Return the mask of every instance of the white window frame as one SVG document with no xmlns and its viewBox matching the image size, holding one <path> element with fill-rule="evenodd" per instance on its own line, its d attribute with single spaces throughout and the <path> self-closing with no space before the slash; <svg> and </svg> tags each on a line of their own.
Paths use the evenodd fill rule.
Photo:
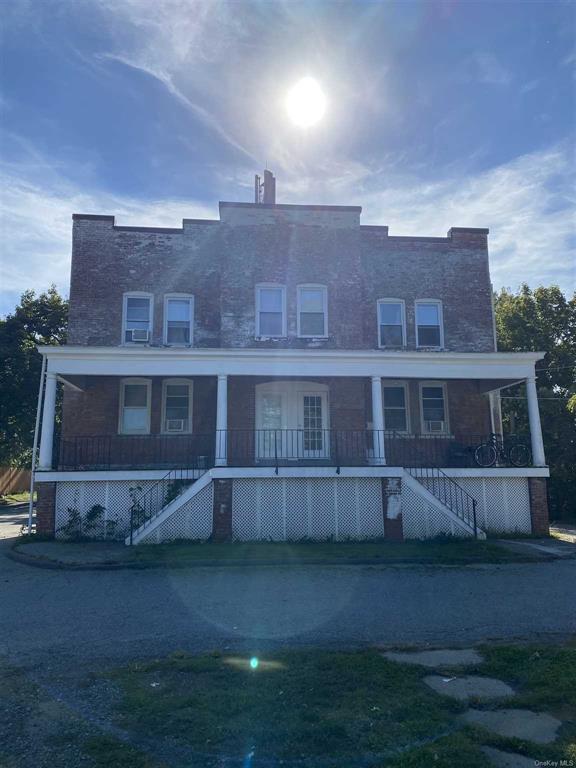
<svg viewBox="0 0 576 768">
<path fill-rule="evenodd" d="M 297 286 L 297 334 L 299 338 L 309 338 L 313 339 L 318 338 L 328 338 L 328 293 L 326 285 L 309 283 L 311 284 L 301 284 Z M 322 290 L 323 311 L 324 317 L 324 334 L 301 334 L 301 291 L 307 289 Z"/>
<path fill-rule="evenodd" d="M 151 407 L 152 385 L 151 379 L 136 377 L 122 378 L 120 382 L 119 410 L 118 425 L 118 434 L 127 435 L 135 435 L 150 434 L 151 424 Z M 125 390 L 125 386 L 133 384 L 146 385 L 147 389 L 147 425 L 145 430 L 133 430 L 125 431 L 123 428 L 123 421 Z"/>
<path fill-rule="evenodd" d="M 384 396 L 384 392 L 383 390 L 382 401 L 384 424 L 385 431 L 393 431 L 402 434 L 411 434 L 410 404 L 409 399 L 409 387 L 407 381 L 386 379 L 386 380 L 382 382 L 382 389 L 389 388 L 403 388 L 404 392 L 406 419 L 406 430 L 388 430 L 385 421 L 385 412 L 386 408 Z"/>
<path fill-rule="evenodd" d="M 162 385 L 161 425 L 161 434 L 174 435 L 191 434 L 193 430 L 193 380 L 184 378 L 171 378 L 163 380 Z M 188 417 L 188 429 L 178 432 L 166 431 L 166 413 L 167 387 L 170 385 L 184 385 L 188 386 L 189 394 Z"/>
<path fill-rule="evenodd" d="M 415 301 L 415 311 L 414 316 L 416 339 L 416 348 L 439 349 L 444 349 L 444 331 L 443 308 L 442 301 L 437 299 L 427 299 L 423 298 Z M 438 307 L 439 330 L 440 342 L 439 346 L 421 345 L 419 341 L 418 306 L 425 304 L 432 304 Z"/>
<path fill-rule="evenodd" d="M 122 321 L 121 345 L 142 345 L 142 342 L 129 342 L 125 340 L 126 331 L 128 330 L 127 323 L 127 311 L 128 299 L 133 298 L 147 298 L 149 301 L 149 324 L 148 322 L 149 344 L 152 340 L 154 324 L 154 294 L 147 292 L 131 291 L 123 294 Z"/>
<path fill-rule="evenodd" d="M 285 338 L 287 335 L 287 313 L 286 290 L 286 286 L 282 284 L 272 283 L 258 283 L 255 287 L 255 336 L 257 339 L 278 338 Z M 260 330 L 260 293 L 262 289 L 275 289 L 281 291 L 282 303 L 282 331 L 280 335 L 272 335 L 262 334 Z"/>
<path fill-rule="evenodd" d="M 402 342 L 401 346 L 402 348 L 406 347 L 407 340 L 406 329 L 406 309 L 404 299 L 384 298 L 377 300 L 377 331 L 378 347 L 382 349 L 387 349 L 398 348 L 388 346 L 381 343 L 380 332 L 380 306 L 386 304 L 399 304 L 401 308 Z"/>
<path fill-rule="evenodd" d="M 449 407 L 448 400 L 448 392 L 447 383 L 443 381 L 431 380 L 419 381 L 419 403 L 421 430 L 422 434 L 442 436 L 450 435 Z M 444 415 L 445 416 L 444 421 L 445 426 L 443 432 L 433 432 L 426 429 L 424 417 L 423 400 L 423 387 L 441 387 L 443 391 Z"/>
<path fill-rule="evenodd" d="M 194 297 L 192 294 L 180 293 L 170 293 L 164 295 L 163 314 L 163 341 L 165 345 L 173 347 L 188 347 L 193 345 L 194 335 L 194 310 L 195 306 Z M 180 344 L 172 342 L 168 342 L 168 307 L 169 301 L 174 299 L 181 300 L 188 300 L 190 308 L 190 327 L 189 329 L 190 341 L 187 343 Z"/>
</svg>

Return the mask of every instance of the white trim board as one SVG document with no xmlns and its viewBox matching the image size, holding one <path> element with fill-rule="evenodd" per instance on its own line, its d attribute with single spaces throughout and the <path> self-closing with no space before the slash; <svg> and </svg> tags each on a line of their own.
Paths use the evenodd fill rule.
<svg viewBox="0 0 576 768">
<path fill-rule="evenodd" d="M 277 476 L 274 467 L 250 467 L 246 468 L 220 467 L 210 469 L 207 473 L 216 478 L 322 477 L 402 477 L 404 468 L 389 466 L 341 467 L 339 476 L 336 472 L 336 467 L 323 467 L 280 467 Z M 136 480 L 140 479 L 159 480 L 167 474 L 167 470 L 111 470 L 107 471 L 60 471 L 36 472 L 35 483 L 47 482 L 78 481 Z M 473 468 L 444 468 L 443 472 L 451 478 L 531 477 L 549 477 L 549 468 L 495 468 L 491 469 Z M 186 476 L 192 478 L 204 473 L 204 471 L 190 470 Z"/>
<path fill-rule="evenodd" d="M 534 376 L 535 362 L 545 357 L 543 352 L 502 353 L 472 353 L 369 350 L 336 350 L 222 349 L 127 347 L 81 347 L 65 346 L 38 346 L 39 351 L 48 358 L 48 371 L 62 375 L 157 376 L 187 377 L 197 375 L 270 375 L 278 377 L 291 377 L 297 369 L 299 376 L 339 376 L 348 377 L 381 376 L 386 378 L 461 379 L 523 379 Z"/>
</svg>

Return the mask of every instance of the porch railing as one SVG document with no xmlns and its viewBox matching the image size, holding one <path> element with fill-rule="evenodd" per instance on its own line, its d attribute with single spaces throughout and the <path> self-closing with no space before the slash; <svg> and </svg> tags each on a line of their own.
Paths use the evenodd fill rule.
<svg viewBox="0 0 576 768">
<path fill-rule="evenodd" d="M 354 466 L 386 465 L 405 467 L 472 467 L 487 466 L 486 458 L 494 457 L 494 466 L 526 466 L 530 464 L 529 440 L 518 436 L 491 439 L 489 435 L 407 435 L 395 432 L 368 430 L 267 429 L 263 430 L 232 430 L 190 435 L 122 435 L 62 437 L 57 445 L 54 467 L 64 471 L 96 470 L 177 469 L 204 470 L 220 463 L 235 467 L 272 466 Z M 511 451 L 510 446 L 522 446 L 522 450 Z M 496 449 L 485 446 L 497 445 Z"/>
</svg>

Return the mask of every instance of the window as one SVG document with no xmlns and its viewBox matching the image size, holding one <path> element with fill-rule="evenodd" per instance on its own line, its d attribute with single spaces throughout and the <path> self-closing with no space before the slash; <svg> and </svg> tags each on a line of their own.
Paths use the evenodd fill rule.
<svg viewBox="0 0 576 768">
<path fill-rule="evenodd" d="M 378 321 L 379 347 L 402 347 L 406 344 L 405 335 L 405 306 L 403 300 L 383 299 L 378 301 Z"/>
<path fill-rule="evenodd" d="M 286 296 L 284 286 L 262 284 L 256 287 L 256 337 L 281 337 L 286 336 Z"/>
<path fill-rule="evenodd" d="M 168 433 L 188 433 L 192 431 L 192 381 L 185 379 L 172 379 L 163 381 L 162 431 Z"/>
<path fill-rule="evenodd" d="M 442 308 L 441 302 L 434 300 L 420 300 L 416 302 L 416 339 L 418 347 L 433 347 L 440 348 L 444 346 L 443 333 Z"/>
<path fill-rule="evenodd" d="M 138 293 L 124 295 L 123 322 L 123 333 L 122 335 L 123 343 L 145 343 L 150 340 L 152 325 L 152 297 L 150 294 Z"/>
<path fill-rule="evenodd" d="M 188 295 L 180 295 L 176 294 L 165 297 L 164 310 L 164 340 L 166 344 L 184 346 L 192 344 L 193 322 L 193 297 Z"/>
<path fill-rule="evenodd" d="M 421 401 L 421 410 L 423 433 L 448 433 L 448 425 L 446 403 L 446 389 L 444 383 L 428 382 L 422 382 L 420 385 Z"/>
<path fill-rule="evenodd" d="M 406 384 L 399 382 L 386 382 L 383 386 L 384 429 L 392 431 L 405 432 L 409 432 L 409 424 L 407 403 L 408 401 Z"/>
<path fill-rule="evenodd" d="M 120 415 L 119 432 L 123 434 L 148 434 L 150 430 L 150 404 L 151 382 L 146 379 L 126 379 L 121 382 L 120 409 Z"/>
<path fill-rule="evenodd" d="M 309 285 L 309 286 L 298 286 L 298 336 L 303 337 L 323 337 L 327 336 L 327 290 L 325 286 Z"/>
</svg>

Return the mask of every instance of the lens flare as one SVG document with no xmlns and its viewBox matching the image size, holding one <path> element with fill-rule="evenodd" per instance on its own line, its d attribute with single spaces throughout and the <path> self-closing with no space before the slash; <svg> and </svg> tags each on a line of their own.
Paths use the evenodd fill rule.
<svg viewBox="0 0 576 768">
<path fill-rule="evenodd" d="M 252 657 L 250 660 L 250 665 L 251 669 L 255 670 L 257 669 L 259 665 L 259 661 L 257 657 Z"/>
<path fill-rule="evenodd" d="M 292 122 L 298 127 L 307 128 L 315 124 L 323 117 L 326 110 L 326 98 L 318 82 L 313 78 L 309 77 L 305 77 L 295 84 L 288 93 L 286 104 L 288 114 Z"/>
</svg>

